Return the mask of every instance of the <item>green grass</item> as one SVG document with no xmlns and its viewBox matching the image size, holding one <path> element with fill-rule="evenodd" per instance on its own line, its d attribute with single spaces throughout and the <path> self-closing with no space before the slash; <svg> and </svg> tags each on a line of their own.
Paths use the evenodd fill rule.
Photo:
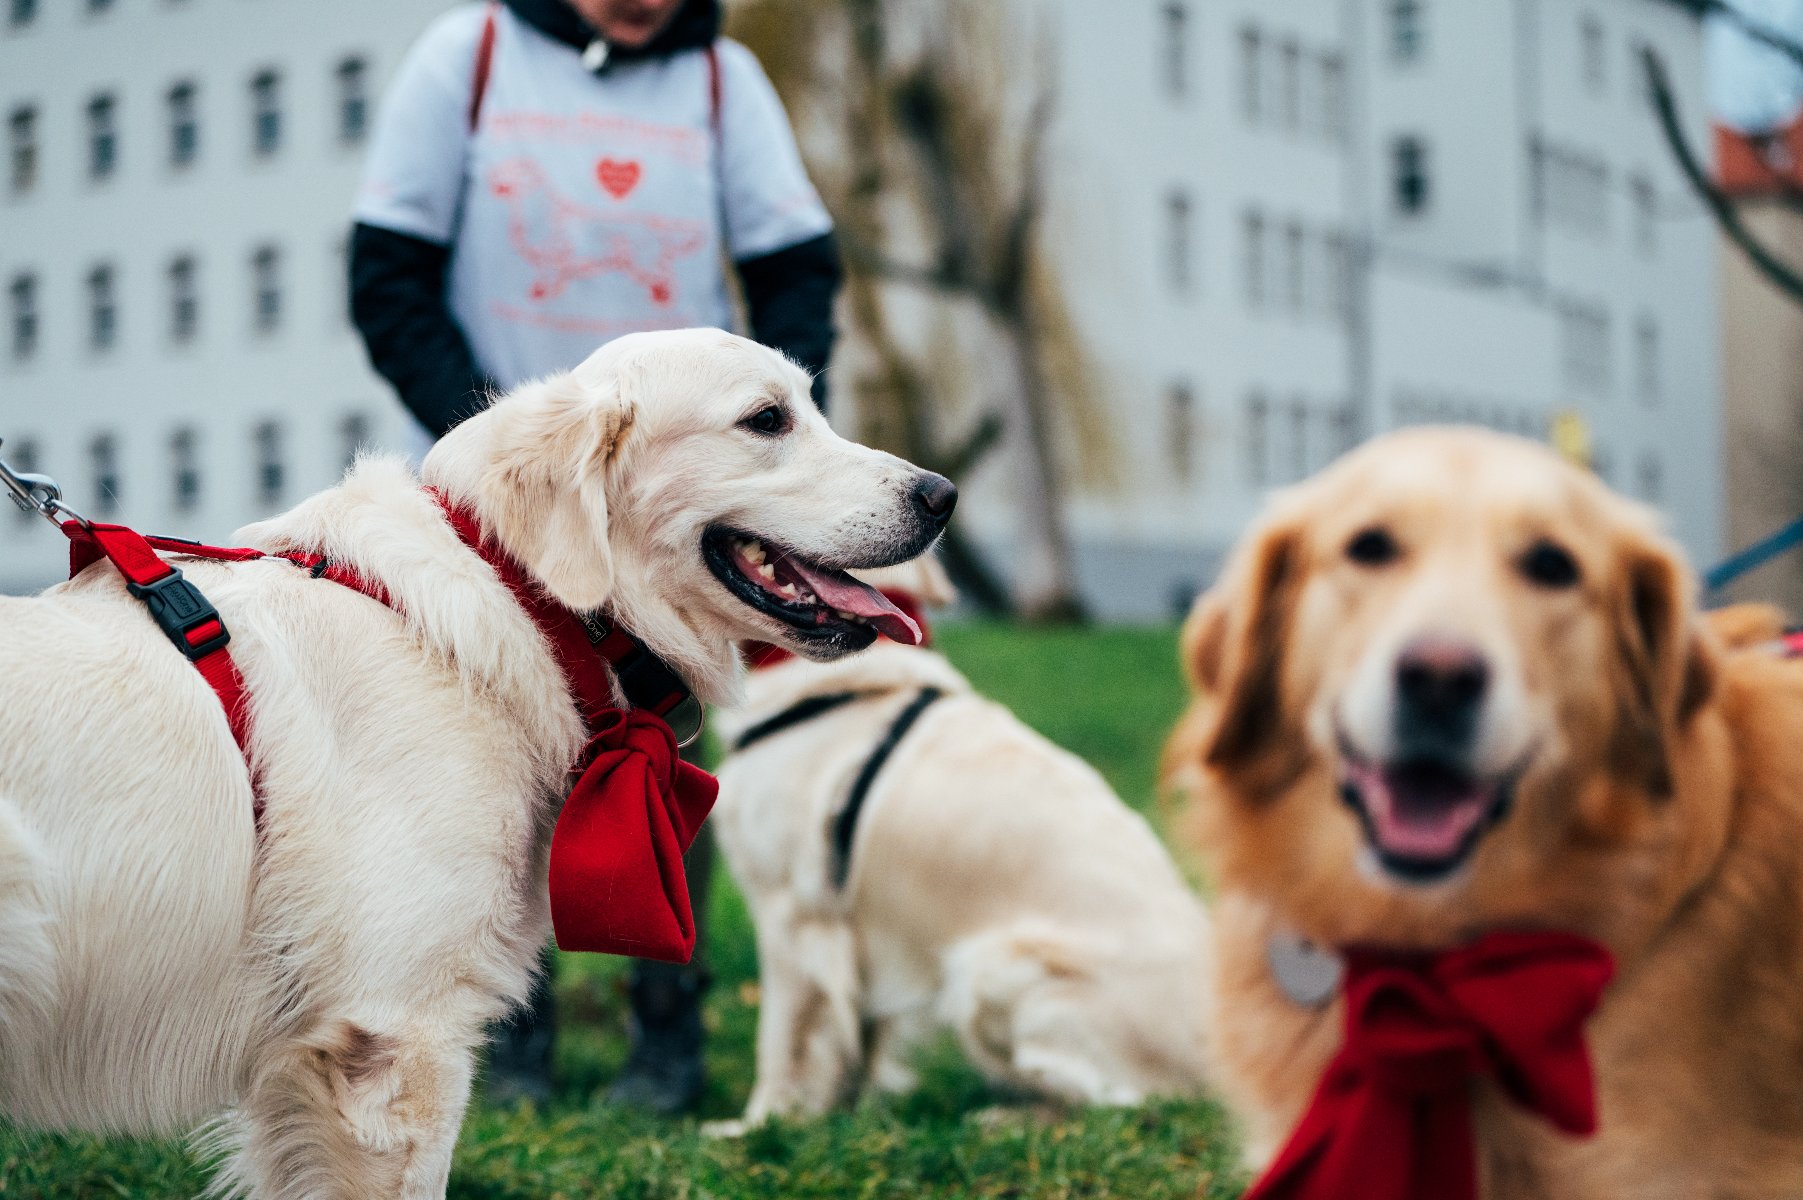
<svg viewBox="0 0 1803 1200">
<path fill-rule="evenodd" d="M 693 1121 L 662 1122 L 609 1108 L 598 1097 L 625 1055 L 622 963 L 593 956 L 565 956 L 558 965 L 560 1096 L 548 1110 L 473 1108 L 464 1126 L 449 1194 L 459 1200 L 835 1200 L 855 1198 L 1019 1200 L 1131 1197 L 1135 1200 L 1221 1200 L 1239 1194 L 1230 1138 L 1218 1109 L 1207 1103 L 1165 1103 L 1135 1111 L 1010 1109 L 944 1044 L 924 1056 L 919 1093 L 815 1121 L 775 1123 L 735 1142 L 705 1139 Z M 1030 630 L 974 622 L 940 629 L 940 646 L 981 688 L 1049 737 L 1096 764 L 1129 804 L 1151 812 L 1157 752 L 1182 703 L 1172 629 Z M 0 1128 L 0 1198 L 62 1199 L 191 1197 L 204 1186 L 206 1172 L 175 1143 L 35 1134 Z M 707 1001 L 709 1087 L 703 1117 L 736 1116 L 752 1081 L 756 966 L 749 922 L 742 902 L 722 872 L 710 899 L 710 963 L 717 981 Z"/>
</svg>

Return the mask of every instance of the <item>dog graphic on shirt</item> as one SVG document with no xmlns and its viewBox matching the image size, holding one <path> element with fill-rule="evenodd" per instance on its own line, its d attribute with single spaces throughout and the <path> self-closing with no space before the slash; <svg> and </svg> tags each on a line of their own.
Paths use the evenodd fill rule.
<svg viewBox="0 0 1803 1200">
<path fill-rule="evenodd" d="M 650 301 L 663 308 L 675 301 L 674 261 L 697 252 L 706 240 L 702 222 L 664 218 L 646 214 L 610 212 L 587 206 L 558 193 L 538 163 L 524 156 L 501 163 L 488 172 L 487 187 L 509 207 L 509 240 L 518 255 L 534 269 L 535 277 L 528 291 L 532 301 L 547 301 L 559 296 L 572 281 L 617 272 L 644 288 Z M 623 196 L 618 175 L 603 185 L 617 198 Z"/>
</svg>

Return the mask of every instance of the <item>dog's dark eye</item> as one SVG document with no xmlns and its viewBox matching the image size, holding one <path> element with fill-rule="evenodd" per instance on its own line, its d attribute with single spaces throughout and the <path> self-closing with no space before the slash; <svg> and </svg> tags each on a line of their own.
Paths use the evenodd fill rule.
<svg viewBox="0 0 1803 1200">
<path fill-rule="evenodd" d="M 789 424 L 787 411 L 781 405 L 770 405 L 760 410 L 741 422 L 741 427 L 764 436 L 775 436 L 785 432 Z"/>
<path fill-rule="evenodd" d="M 1396 560 L 1400 555 L 1400 548 L 1394 538 L 1387 530 L 1380 527 L 1372 527 L 1359 532 L 1347 544 L 1345 552 L 1348 558 L 1361 565 L 1374 567 L 1386 565 Z"/>
<path fill-rule="evenodd" d="M 1567 550 L 1549 541 L 1538 541 L 1521 556 L 1518 565 L 1521 572 L 1530 582 L 1548 588 L 1569 588 L 1579 581 L 1580 573 L 1577 563 Z"/>
</svg>

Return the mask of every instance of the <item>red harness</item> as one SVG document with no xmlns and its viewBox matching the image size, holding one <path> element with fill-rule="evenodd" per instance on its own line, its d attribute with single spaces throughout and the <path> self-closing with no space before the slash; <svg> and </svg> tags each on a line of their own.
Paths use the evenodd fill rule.
<svg viewBox="0 0 1803 1200">
<path fill-rule="evenodd" d="M 581 772 L 556 821 L 551 848 L 550 889 L 554 928 L 559 947 L 687 962 L 695 935 L 682 857 L 712 805 L 718 788 L 712 776 L 681 760 L 667 718 L 696 704 L 675 674 L 625 630 L 594 617 L 576 613 L 546 597 L 522 568 L 485 542 L 473 517 L 434 494 L 461 540 L 494 569 L 551 646 L 590 737 L 576 765 Z M 60 525 L 71 544 L 71 577 L 103 558 L 111 562 L 171 642 L 189 658 L 218 695 L 236 743 L 249 761 L 249 703 L 243 679 L 229 653 L 230 634 L 213 604 L 158 551 L 231 563 L 276 557 L 393 607 L 385 589 L 319 554 L 268 555 L 257 549 L 216 547 L 174 538 L 146 537 L 121 525 L 67 521 Z M 613 698 L 616 678 L 631 707 L 620 709 Z M 253 774 L 257 821 L 260 829 L 264 803 Z"/>
</svg>

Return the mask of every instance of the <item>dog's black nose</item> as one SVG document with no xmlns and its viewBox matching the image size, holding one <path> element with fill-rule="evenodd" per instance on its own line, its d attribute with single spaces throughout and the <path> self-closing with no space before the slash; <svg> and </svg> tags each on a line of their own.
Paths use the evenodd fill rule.
<svg viewBox="0 0 1803 1200">
<path fill-rule="evenodd" d="M 1477 719 L 1489 684 L 1490 666 L 1480 650 L 1462 641 L 1441 638 L 1420 638 L 1408 644 L 1398 656 L 1396 667 L 1397 732 L 1403 744 L 1421 743 L 1421 750 L 1454 751 L 1466 747 L 1476 732 Z"/>
<path fill-rule="evenodd" d="M 914 501 L 927 518 L 942 527 L 952 514 L 957 500 L 957 488 L 948 478 L 932 473 L 924 473 L 916 483 L 913 490 Z"/>
</svg>

